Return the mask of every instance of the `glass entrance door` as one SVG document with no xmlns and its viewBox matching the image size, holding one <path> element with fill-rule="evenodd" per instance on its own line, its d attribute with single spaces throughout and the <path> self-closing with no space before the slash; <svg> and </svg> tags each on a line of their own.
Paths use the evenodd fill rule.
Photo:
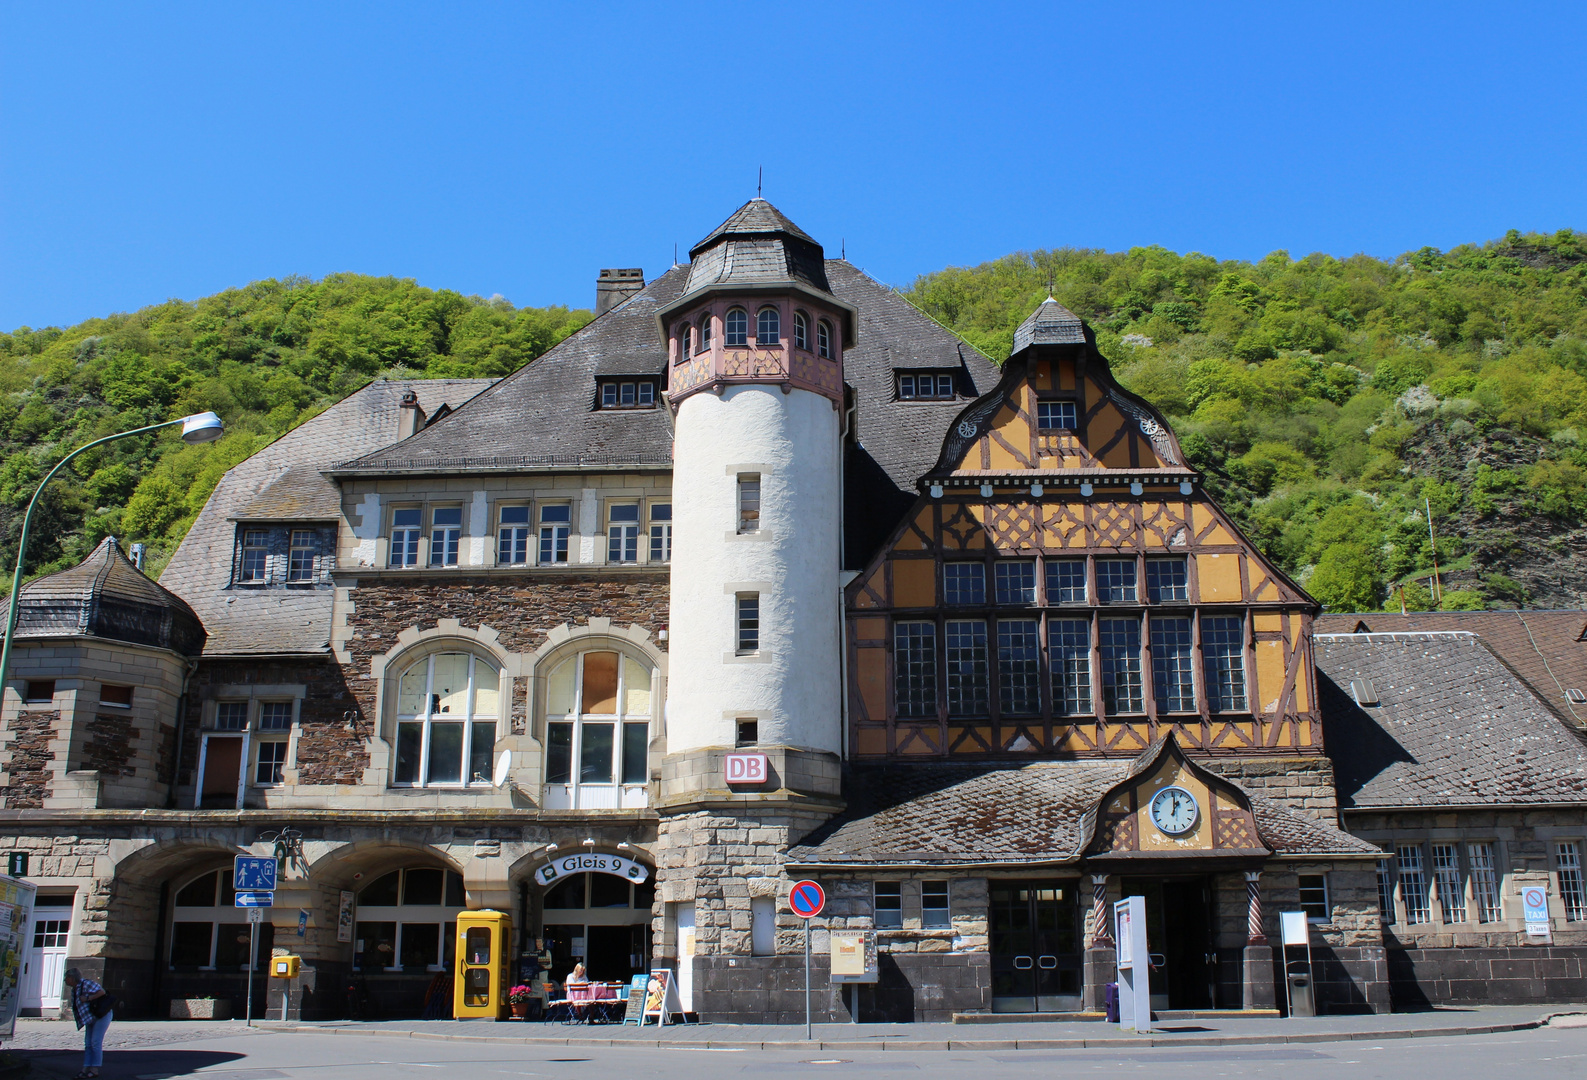
<svg viewBox="0 0 1587 1080">
<path fill-rule="evenodd" d="M 1205 877 L 1158 879 L 1122 879 L 1123 895 L 1142 895 L 1146 902 L 1148 942 L 1154 965 L 1151 974 L 1152 1008 L 1181 1010 L 1213 1008 L 1216 998 L 1216 954 L 1212 946 L 1212 904 L 1209 879 Z"/>
<path fill-rule="evenodd" d="M 1082 961 L 1076 879 L 1031 881 L 991 881 L 989 910 L 993 1012 L 1074 1012 L 1080 1008 Z"/>
</svg>

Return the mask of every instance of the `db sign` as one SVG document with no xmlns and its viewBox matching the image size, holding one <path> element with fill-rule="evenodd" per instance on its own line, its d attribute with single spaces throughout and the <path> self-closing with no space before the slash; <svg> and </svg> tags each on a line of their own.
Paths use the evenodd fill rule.
<svg viewBox="0 0 1587 1080">
<path fill-rule="evenodd" d="M 729 785 L 740 784 L 761 784 L 768 781 L 768 756 L 762 753 L 728 753 L 725 758 L 726 781 Z"/>
</svg>

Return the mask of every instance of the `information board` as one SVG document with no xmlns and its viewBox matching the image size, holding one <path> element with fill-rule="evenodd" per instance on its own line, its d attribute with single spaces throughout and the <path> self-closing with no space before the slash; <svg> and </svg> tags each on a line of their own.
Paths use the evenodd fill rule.
<svg viewBox="0 0 1587 1080">
<path fill-rule="evenodd" d="M 646 992 L 649 980 L 649 976 L 645 974 L 634 975 L 631 981 L 623 1024 L 633 1023 L 637 1025 L 642 1025 Z"/>
<path fill-rule="evenodd" d="M 1117 901 L 1114 906 L 1117 979 L 1120 1014 L 1120 1029 L 1145 1033 L 1151 1031 L 1150 978 L 1150 958 L 1147 936 L 1147 922 L 1144 896 L 1132 896 Z"/>
<path fill-rule="evenodd" d="M 875 931 L 848 931 L 832 930 L 829 935 L 831 953 L 830 960 L 830 980 L 831 984 L 875 983 L 880 980 Z"/>
<path fill-rule="evenodd" d="M 0 1040 L 14 1037 L 15 1023 L 20 1007 L 20 984 L 25 954 L 31 943 L 29 934 L 36 890 L 35 885 L 7 876 L 0 876 Z"/>
</svg>

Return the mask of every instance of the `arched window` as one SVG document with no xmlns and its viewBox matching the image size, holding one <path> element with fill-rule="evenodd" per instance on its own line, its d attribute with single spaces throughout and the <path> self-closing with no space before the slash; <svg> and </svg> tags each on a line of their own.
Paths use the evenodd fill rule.
<svg viewBox="0 0 1587 1080">
<path fill-rule="evenodd" d="M 724 345 L 729 346 L 742 346 L 747 344 L 748 322 L 747 312 L 740 308 L 734 308 L 727 312 L 724 322 Z"/>
<path fill-rule="evenodd" d="M 412 867 L 389 872 L 363 887 L 358 893 L 353 966 L 356 971 L 450 972 L 454 961 L 457 913 L 466 907 L 463 880 L 459 873 L 434 867 Z"/>
<path fill-rule="evenodd" d="M 817 332 L 817 350 L 820 357 L 832 360 L 832 337 L 830 324 L 823 320 L 818 323 Z"/>
<path fill-rule="evenodd" d="M 685 322 L 680 329 L 679 338 L 679 360 L 685 360 L 692 354 L 692 326 Z"/>
<path fill-rule="evenodd" d="M 710 348 L 713 332 L 711 315 L 707 313 L 700 318 L 698 339 L 700 352 Z"/>
<path fill-rule="evenodd" d="M 807 350 L 809 349 L 808 319 L 803 311 L 796 311 L 794 322 L 794 343 L 797 348 Z"/>
<path fill-rule="evenodd" d="M 176 890 L 172 907 L 172 921 L 168 961 L 171 969 L 184 971 L 211 970 L 237 972 L 247 970 L 250 929 L 246 909 L 236 907 L 230 867 L 205 873 Z M 273 944 L 273 926 L 266 919 L 259 928 L 257 958 L 269 957 Z"/>
<path fill-rule="evenodd" d="M 409 666 L 401 675 L 398 690 L 396 756 L 393 783 L 400 786 L 490 785 L 498 712 L 498 671 L 491 663 L 467 652 L 436 653 Z"/>
<path fill-rule="evenodd" d="M 614 651 L 589 651 L 566 659 L 547 675 L 546 789 L 545 805 L 548 809 L 641 807 L 646 805 L 647 757 L 652 708 L 651 668 L 645 663 Z"/>
<path fill-rule="evenodd" d="M 780 345 L 780 320 L 777 308 L 767 307 L 759 311 L 757 319 L 757 344 L 762 346 Z"/>
</svg>

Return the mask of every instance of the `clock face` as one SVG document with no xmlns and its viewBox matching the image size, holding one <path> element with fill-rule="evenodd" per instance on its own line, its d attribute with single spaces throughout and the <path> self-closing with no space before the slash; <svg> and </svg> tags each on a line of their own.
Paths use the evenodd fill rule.
<svg viewBox="0 0 1587 1080">
<path fill-rule="evenodd" d="M 1180 836 L 1192 830 L 1196 824 L 1199 816 L 1199 808 L 1193 795 L 1181 787 L 1167 787 L 1158 792 L 1153 798 L 1150 805 L 1151 818 L 1160 830 L 1169 836 Z"/>
</svg>

